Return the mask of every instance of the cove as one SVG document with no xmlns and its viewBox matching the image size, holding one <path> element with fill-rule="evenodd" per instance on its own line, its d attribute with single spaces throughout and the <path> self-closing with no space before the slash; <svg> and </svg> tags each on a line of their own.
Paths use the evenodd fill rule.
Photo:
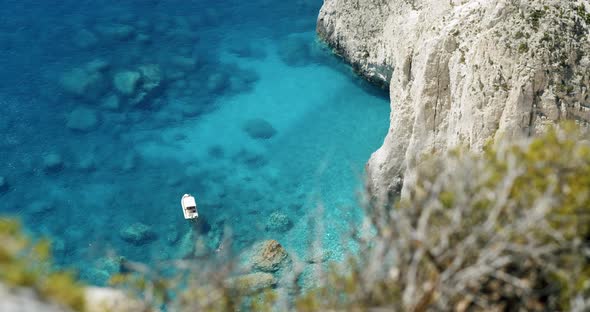
<svg viewBox="0 0 590 312">
<path fill-rule="evenodd" d="M 7 186 L 0 194 L 0 213 L 18 217 L 33 235 L 50 237 L 57 263 L 77 269 L 83 279 L 101 285 L 118 269 L 112 258 L 119 256 L 144 263 L 188 257 L 195 242 L 200 241 L 209 252 L 221 247 L 223 235 L 231 235 L 232 248 L 238 251 L 267 238 L 277 240 L 293 255 L 305 260 L 313 242 L 319 241 L 327 260 L 342 260 L 349 247 L 342 238 L 363 219 L 357 194 L 361 193 L 365 162 L 381 144 L 388 128 L 389 106 L 387 96 L 365 84 L 316 40 L 315 23 L 321 1 L 302 0 L 279 3 L 265 0 L 247 1 L 61 1 L 57 4 L 28 0 L 4 2 L 0 24 L 0 157 L 4 164 L 0 170 Z M 185 192 L 196 196 L 203 224 L 198 235 L 181 214 L 180 199 Z"/>
</svg>

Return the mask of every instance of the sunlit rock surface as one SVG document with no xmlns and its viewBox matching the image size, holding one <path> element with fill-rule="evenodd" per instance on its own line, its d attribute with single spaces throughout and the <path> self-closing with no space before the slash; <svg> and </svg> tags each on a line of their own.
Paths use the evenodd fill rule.
<svg viewBox="0 0 590 312">
<path fill-rule="evenodd" d="M 589 76 L 588 11 L 590 7 L 587 0 L 566 2 L 553 0 L 499 1 L 494 0 L 448 1 L 429 0 L 413 1 L 370 1 L 326 0 L 321 10 L 317 28 L 320 36 L 369 80 L 384 86 L 389 86 L 391 105 L 390 129 L 382 147 L 373 154 L 368 164 L 368 185 L 377 199 L 386 200 L 401 189 L 405 169 L 417 164 L 422 156 L 446 150 L 460 143 L 477 150 L 497 135 L 520 136 L 534 135 L 548 124 L 564 119 L 574 119 L 585 125 L 588 119 L 587 89 Z"/>
</svg>

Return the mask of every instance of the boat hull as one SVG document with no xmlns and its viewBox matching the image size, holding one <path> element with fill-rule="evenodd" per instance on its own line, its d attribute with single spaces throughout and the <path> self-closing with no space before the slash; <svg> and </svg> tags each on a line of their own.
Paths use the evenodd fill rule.
<svg viewBox="0 0 590 312">
<path fill-rule="evenodd" d="M 185 219 L 194 219 L 198 218 L 198 214 L 196 202 L 194 197 L 189 194 L 185 194 L 182 198 L 181 200 L 181 204 L 183 213 Z"/>
</svg>

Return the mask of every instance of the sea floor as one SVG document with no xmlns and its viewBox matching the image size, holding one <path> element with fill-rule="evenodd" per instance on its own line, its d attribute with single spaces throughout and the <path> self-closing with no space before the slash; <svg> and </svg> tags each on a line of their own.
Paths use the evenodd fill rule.
<svg viewBox="0 0 590 312">
<path fill-rule="evenodd" d="M 0 22 L 0 157 L 0 214 L 19 217 L 32 235 L 52 238 L 57 263 L 78 269 L 85 280 L 102 285 L 117 268 L 110 259 L 115 255 L 145 263 L 187 257 L 187 241 L 201 240 L 211 251 L 220 247 L 223 235 L 229 236 L 236 252 L 264 239 L 277 239 L 293 257 L 305 259 L 316 241 L 320 241 L 326 260 L 341 260 L 351 248 L 344 238 L 363 219 L 358 197 L 362 189 L 364 166 L 371 153 L 379 147 L 387 131 L 389 110 L 386 94 L 367 85 L 317 41 L 314 28 L 321 1 L 193 1 L 64 1 L 54 4 L 26 0 L 5 2 L 0 12 L 5 17 Z M 184 193 L 195 195 L 203 228 L 198 234 L 183 217 L 179 200 Z"/>
</svg>

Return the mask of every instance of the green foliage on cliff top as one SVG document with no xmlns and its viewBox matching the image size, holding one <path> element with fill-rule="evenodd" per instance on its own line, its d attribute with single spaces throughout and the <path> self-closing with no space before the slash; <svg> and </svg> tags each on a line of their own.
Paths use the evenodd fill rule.
<svg viewBox="0 0 590 312">
<path fill-rule="evenodd" d="M 50 242 L 46 240 L 33 241 L 23 233 L 20 223 L 10 219 L 0 218 L 0 281 L 11 287 L 26 287 L 35 290 L 42 298 L 50 300 L 78 311 L 83 311 L 85 307 L 84 302 L 84 290 L 76 280 L 75 275 L 71 272 L 54 270 L 51 263 Z"/>
</svg>

